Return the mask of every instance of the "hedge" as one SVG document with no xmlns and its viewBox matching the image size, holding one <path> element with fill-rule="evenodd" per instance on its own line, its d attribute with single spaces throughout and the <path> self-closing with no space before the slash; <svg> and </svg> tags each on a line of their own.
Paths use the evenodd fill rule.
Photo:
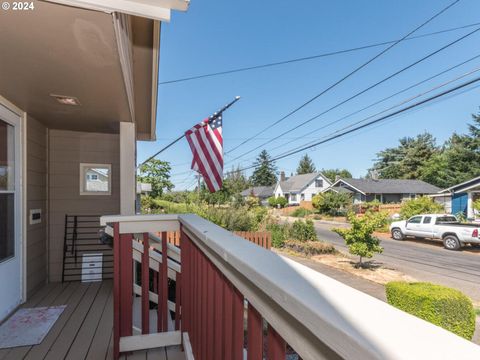
<svg viewBox="0 0 480 360">
<path fill-rule="evenodd" d="M 471 341 L 475 330 L 475 312 L 471 300 L 460 291 L 446 287 L 429 283 L 418 282 L 414 283 L 400 282 L 391 282 L 386 284 L 386 294 L 388 303 L 406 312 L 430 322 Z"/>
<path fill-rule="evenodd" d="M 319 241 L 304 241 L 292 240 L 288 240 L 284 242 L 284 247 L 307 256 L 312 256 L 326 254 L 332 254 L 336 253 L 335 247 L 331 244 L 325 242 Z"/>
</svg>

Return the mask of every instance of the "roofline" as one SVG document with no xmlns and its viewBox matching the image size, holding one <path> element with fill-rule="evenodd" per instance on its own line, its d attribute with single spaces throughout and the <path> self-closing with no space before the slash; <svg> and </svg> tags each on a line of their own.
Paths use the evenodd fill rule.
<svg viewBox="0 0 480 360">
<path fill-rule="evenodd" d="M 450 191 L 455 188 L 460 187 L 460 189 L 462 189 L 461 186 L 475 181 L 480 180 L 480 176 L 476 177 L 461 183 L 450 187 L 439 191 L 438 193 L 443 193 L 448 191 L 452 192 Z"/>
<path fill-rule="evenodd" d="M 333 183 L 330 187 L 334 187 L 338 182 L 342 181 L 350 186 L 354 189 L 356 190 L 362 194 L 366 196 L 368 194 L 366 193 L 354 186 L 349 183 L 345 180 L 341 178 L 339 179 Z"/>
<path fill-rule="evenodd" d="M 152 73 L 152 88 L 151 111 L 150 141 L 156 141 L 156 129 L 157 109 L 159 70 L 160 47 L 161 21 L 154 21 L 153 28 L 153 50 Z"/>
</svg>

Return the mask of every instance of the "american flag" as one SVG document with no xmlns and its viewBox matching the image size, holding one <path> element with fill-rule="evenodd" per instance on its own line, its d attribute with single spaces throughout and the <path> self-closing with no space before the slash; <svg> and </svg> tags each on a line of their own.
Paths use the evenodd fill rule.
<svg viewBox="0 0 480 360">
<path fill-rule="evenodd" d="M 189 130 L 184 133 L 192 152 L 193 158 L 191 168 L 201 174 L 210 192 L 215 192 L 221 189 L 223 178 L 223 150 L 222 127 L 222 114 L 219 113 L 204 120 Z"/>
</svg>

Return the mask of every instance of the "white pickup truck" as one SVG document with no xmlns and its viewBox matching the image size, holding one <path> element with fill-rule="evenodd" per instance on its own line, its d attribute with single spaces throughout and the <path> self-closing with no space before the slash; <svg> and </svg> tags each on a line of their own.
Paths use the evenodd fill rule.
<svg viewBox="0 0 480 360">
<path fill-rule="evenodd" d="M 445 249 L 452 250 L 458 250 L 464 245 L 469 244 L 476 247 L 480 245 L 480 240 L 479 236 L 480 230 L 480 225 L 474 224 L 468 224 L 460 223 L 456 217 L 452 215 L 442 214 L 425 214 L 414 216 L 407 220 L 393 222 L 390 226 L 391 237 L 396 240 L 402 240 L 408 236 L 413 236 L 419 238 L 442 239 Z"/>
</svg>

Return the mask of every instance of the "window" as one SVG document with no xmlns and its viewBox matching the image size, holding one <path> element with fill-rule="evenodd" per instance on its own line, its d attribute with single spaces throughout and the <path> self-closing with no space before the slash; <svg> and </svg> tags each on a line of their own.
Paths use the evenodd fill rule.
<svg viewBox="0 0 480 360">
<path fill-rule="evenodd" d="M 422 217 L 420 216 L 416 216 L 411 218 L 408 220 L 408 223 L 417 224 L 421 223 Z"/>
<path fill-rule="evenodd" d="M 80 163 L 80 195 L 111 195 L 111 164 L 90 164 Z"/>
<path fill-rule="evenodd" d="M 0 262 L 9 259 L 15 255 L 15 176 L 15 138 L 14 127 L 0 120 Z"/>
<path fill-rule="evenodd" d="M 297 201 L 297 194 L 291 194 L 290 199 L 292 201 Z"/>
<path fill-rule="evenodd" d="M 423 224 L 429 224 L 431 223 L 431 219 L 433 219 L 429 216 L 425 216 L 427 217 L 424 217 L 423 222 Z"/>
<path fill-rule="evenodd" d="M 305 199 L 305 194 L 302 193 L 301 196 L 301 201 L 304 201 Z"/>
<path fill-rule="evenodd" d="M 319 188 L 323 187 L 323 179 L 316 179 L 315 182 L 315 187 Z"/>
<path fill-rule="evenodd" d="M 443 216 L 437 217 L 436 222 L 436 224 L 445 224 L 452 223 L 454 224 L 459 222 L 455 216 L 450 216 L 446 215 L 448 216 Z"/>
</svg>

